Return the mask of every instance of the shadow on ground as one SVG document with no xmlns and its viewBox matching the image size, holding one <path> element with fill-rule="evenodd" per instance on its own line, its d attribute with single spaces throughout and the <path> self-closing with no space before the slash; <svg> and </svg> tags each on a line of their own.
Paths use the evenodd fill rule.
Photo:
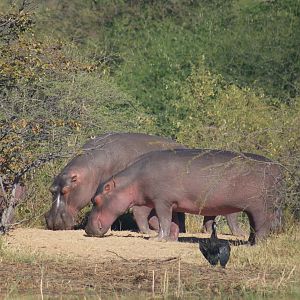
<svg viewBox="0 0 300 300">
<path fill-rule="evenodd" d="M 178 238 L 178 242 L 185 243 L 194 243 L 205 242 L 203 241 L 210 239 L 208 238 L 200 238 L 192 236 L 188 237 L 180 237 Z M 230 245 L 236 246 L 243 245 L 250 245 L 248 241 L 243 240 L 239 240 L 223 239 L 219 239 L 222 240 L 227 241 L 231 244 Z"/>
</svg>

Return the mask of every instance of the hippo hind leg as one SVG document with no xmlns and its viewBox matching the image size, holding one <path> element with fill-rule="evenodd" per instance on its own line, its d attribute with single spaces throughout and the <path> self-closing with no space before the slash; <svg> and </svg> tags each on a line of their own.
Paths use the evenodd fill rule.
<svg viewBox="0 0 300 300">
<path fill-rule="evenodd" d="M 259 210 L 255 209 L 257 210 L 246 210 L 246 213 L 249 219 L 250 227 L 250 235 L 248 240 L 251 245 L 253 245 L 257 243 L 257 241 L 264 239 L 270 232 L 270 222 L 268 219 L 268 213 L 262 209 L 263 210 Z"/>
<path fill-rule="evenodd" d="M 185 232 L 185 214 L 180 212 L 173 212 L 172 215 L 172 220 L 170 230 L 170 239 L 176 241 L 178 240 L 179 232 Z"/>
<path fill-rule="evenodd" d="M 211 233 L 212 231 L 212 225 L 216 217 L 217 216 L 204 216 L 203 223 L 202 232 L 204 232 Z"/>
<path fill-rule="evenodd" d="M 185 232 L 185 214 L 183 213 L 172 212 L 172 220 L 170 230 L 170 234 L 169 236 L 170 240 L 178 241 L 179 232 Z M 159 229 L 159 223 L 157 215 L 155 214 L 149 219 L 149 223 L 150 227 L 157 231 L 158 233 Z"/>
<path fill-rule="evenodd" d="M 226 215 L 225 215 L 229 228 L 232 234 L 236 236 L 245 236 L 246 234 L 241 229 L 238 224 L 238 213 L 234 213 Z M 217 216 L 204 216 L 202 232 L 212 233 L 212 224 L 216 217 Z"/>
<path fill-rule="evenodd" d="M 232 234 L 236 236 L 246 236 L 245 232 L 241 229 L 238 223 L 238 214 L 240 213 L 233 213 L 231 214 L 225 215 L 227 222 Z"/>
</svg>

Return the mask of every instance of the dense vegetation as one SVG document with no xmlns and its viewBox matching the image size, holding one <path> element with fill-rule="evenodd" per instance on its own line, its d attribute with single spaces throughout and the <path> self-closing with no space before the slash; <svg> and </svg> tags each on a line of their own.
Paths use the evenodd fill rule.
<svg viewBox="0 0 300 300">
<path fill-rule="evenodd" d="M 208 1 L 178 0 L 159 1 L 117 0 L 88 0 L 84 1 L 48 0 L 41 3 L 24 1 L 11 6 L 9 1 L 1 1 L 0 6 L 0 94 L 1 100 L 0 123 L 1 133 L 0 159 L 1 163 L 0 174 L 8 190 L 21 172 L 28 188 L 28 201 L 19 206 L 20 217 L 40 222 L 40 215 L 50 203 L 47 189 L 53 176 L 65 161 L 57 158 L 67 158 L 74 154 L 87 137 L 109 131 L 134 131 L 171 136 L 191 147 L 223 148 L 262 154 L 278 161 L 287 168 L 287 193 L 285 200 L 294 215 L 299 212 L 300 168 L 300 0 L 271 1 L 252 0 Z M 45 164 L 34 172 L 27 172 L 40 165 L 41 158 Z"/>
</svg>

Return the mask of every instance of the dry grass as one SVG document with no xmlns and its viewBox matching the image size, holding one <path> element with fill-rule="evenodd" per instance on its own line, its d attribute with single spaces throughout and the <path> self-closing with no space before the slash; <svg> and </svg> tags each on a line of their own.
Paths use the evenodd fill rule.
<svg viewBox="0 0 300 300">
<path fill-rule="evenodd" d="M 114 238 L 121 241 L 118 249 L 111 249 L 111 256 L 106 259 L 78 259 L 70 257 L 48 257 L 38 251 L 31 252 L 26 249 L 13 250 L 9 244 L 4 243 L 1 248 L 0 271 L 1 278 L 6 278 L 0 282 L 0 295 L 11 298 L 30 295 L 27 297 L 49 299 L 54 297 L 63 298 L 81 299 L 85 297 L 92 298 L 110 299 L 169 298 L 187 298 L 192 299 L 207 298 L 240 298 L 255 299 L 263 297 L 289 299 L 294 295 L 295 299 L 299 298 L 300 270 L 300 225 L 292 225 L 288 231 L 277 236 L 272 236 L 265 241 L 254 247 L 246 246 L 232 246 L 232 252 L 229 264 L 225 270 L 219 267 L 212 268 L 197 251 L 197 245 L 185 244 L 177 245 L 173 243 L 157 243 L 146 241 L 134 236 L 127 237 L 127 241 L 136 245 L 140 243 L 145 247 L 148 243 L 156 249 L 162 249 L 167 250 L 176 247 L 195 249 L 193 260 L 186 260 L 178 250 L 178 256 L 159 256 L 151 258 L 128 259 L 128 256 L 116 255 L 122 253 L 124 237 Z M 95 240 L 107 243 L 114 237 L 109 237 L 105 239 Z M 87 247 L 93 240 L 86 239 Z"/>
</svg>

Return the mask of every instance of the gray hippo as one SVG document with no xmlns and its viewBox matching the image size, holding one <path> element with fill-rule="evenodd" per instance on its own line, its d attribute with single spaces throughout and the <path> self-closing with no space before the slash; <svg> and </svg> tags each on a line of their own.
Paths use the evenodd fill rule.
<svg viewBox="0 0 300 300">
<path fill-rule="evenodd" d="M 49 211 L 45 214 L 46 224 L 47 228 L 53 230 L 65 230 L 74 228 L 75 221 L 79 211 L 89 204 L 95 193 L 99 184 L 103 183 L 114 174 L 122 170 L 141 155 L 150 151 L 162 149 L 184 148 L 184 146 L 169 139 L 161 137 L 135 133 L 109 133 L 97 137 L 88 141 L 83 147 L 83 152 L 72 159 L 55 178 L 50 190 L 53 195 L 53 202 Z M 150 231 L 148 219 L 153 229 L 158 229 L 155 217 L 150 215 L 152 209 L 147 207 L 134 207 L 133 212 L 134 216 L 140 231 L 146 233 Z M 236 215 L 230 215 L 226 217 L 232 233 L 236 235 L 240 235 L 241 231 L 238 226 Z M 180 215 L 174 215 L 176 221 L 179 216 L 178 222 L 182 225 L 182 231 L 184 231 L 184 217 L 181 213 Z M 204 226 L 210 228 L 209 224 Z"/>
<path fill-rule="evenodd" d="M 159 232 L 158 239 L 168 240 L 170 236 L 172 211 L 184 212 L 209 216 L 229 214 L 244 211 L 248 216 L 251 227 L 249 241 L 253 245 L 256 239 L 262 239 L 269 233 L 272 223 L 276 221 L 280 203 L 279 193 L 282 175 L 280 166 L 264 157 L 252 154 L 247 154 L 218 150 L 196 150 L 182 149 L 178 150 L 155 151 L 145 155 L 126 169 L 115 175 L 102 185 L 98 192 L 95 204 L 89 217 L 88 223 L 85 230 L 88 235 L 103 236 L 108 230 L 116 218 L 129 208 L 133 206 L 146 206 L 155 208 L 159 221 Z"/>
<path fill-rule="evenodd" d="M 45 215 L 47 229 L 58 230 L 62 230 L 73 229 L 78 212 L 89 204 L 95 193 L 99 184 L 105 181 L 115 173 L 119 172 L 141 155 L 147 152 L 159 149 L 172 149 L 185 147 L 170 139 L 143 134 L 131 133 L 108 133 L 90 140 L 84 145 L 82 153 L 72 159 L 54 180 L 50 190 L 53 196 L 53 202 L 49 211 Z M 151 211 L 148 207 L 141 207 L 136 210 L 134 215 L 139 228 L 143 232 L 147 233 L 150 231 L 147 218 Z"/>
</svg>

